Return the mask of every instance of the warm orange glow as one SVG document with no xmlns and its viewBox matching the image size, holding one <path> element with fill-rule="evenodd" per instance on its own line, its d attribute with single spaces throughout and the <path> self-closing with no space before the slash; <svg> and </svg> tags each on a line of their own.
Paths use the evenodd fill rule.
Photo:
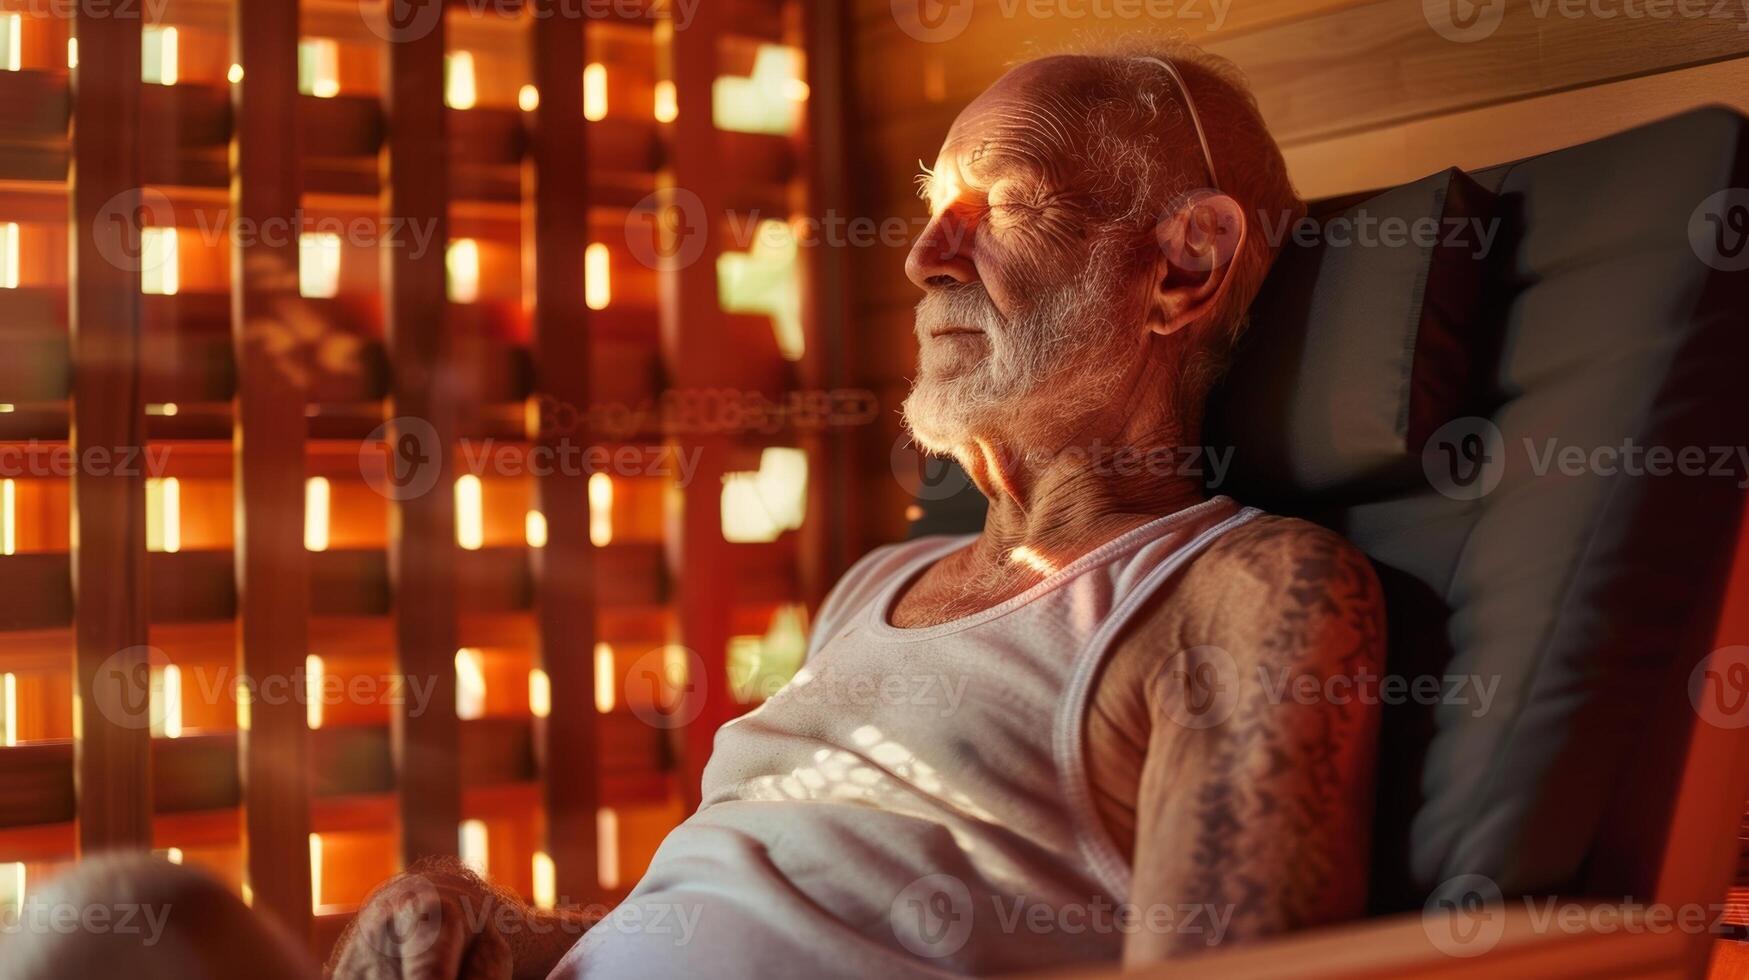
<svg viewBox="0 0 1749 980">
<path fill-rule="evenodd" d="M 300 92 L 320 98 L 334 98 L 340 91 L 338 72 L 339 63 L 337 42 L 331 38 L 303 38 L 298 43 L 298 80 Z"/>
<path fill-rule="evenodd" d="M 610 808 L 601 808 L 597 813 L 598 855 L 598 881 L 602 888 L 611 890 L 619 887 L 620 877 L 619 844 L 619 828 L 617 812 Z"/>
<path fill-rule="evenodd" d="M 457 544 L 465 550 L 479 550 L 483 545 L 483 490 L 480 478 L 472 474 L 465 474 L 456 480 L 454 487 Z"/>
<path fill-rule="evenodd" d="M 312 654 L 306 656 L 306 719 L 307 727 L 312 730 L 320 729 L 324 722 L 324 704 L 322 693 L 325 682 L 325 662 L 321 656 Z"/>
<path fill-rule="evenodd" d="M 144 27 L 141 32 L 142 42 L 142 82 L 173 85 L 179 81 L 179 35 L 176 27 Z"/>
<path fill-rule="evenodd" d="M 657 121 L 663 123 L 673 122 L 677 118 L 678 112 L 676 89 L 673 82 L 664 80 L 656 83 L 653 90 L 654 102 L 654 116 Z"/>
<path fill-rule="evenodd" d="M 319 910 L 322 904 L 323 880 L 323 856 L 324 850 L 322 834 L 310 833 L 308 837 L 312 911 Z"/>
<path fill-rule="evenodd" d="M 180 551 L 180 484 L 177 478 L 148 478 L 146 484 L 147 550 L 157 552 L 174 553 Z"/>
<path fill-rule="evenodd" d="M 612 512 L 614 491 L 612 479 L 606 473 L 594 473 L 589 478 L 587 490 L 590 514 L 590 537 L 592 544 L 600 548 L 610 543 L 613 536 Z"/>
<path fill-rule="evenodd" d="M 316 552 L 326 551 L 329 546 L 329 530 L 331 489 L 328 479 L 321 477 L 313 477 L 306 480 L 304 545 L 306 550 Z"/>
<path fill-rule="evenodd" d="M 22 15 L 18 13 L 0 14 L 0 70 L 19 71 L 22 67 Z"/>
<path fill-rule="evenodd" d="M 538 718 L 550 717 L 551 707 L 551 685 L 549 676 L 543 669 L 535 668 L 529 671 L 529 704 L 531 716 Z"/>
<path fill-rule="evenodd" d="M 483 821 L 476 819 L 462 821 L 459 833 L 459 857 L 462 863 L 482 876 L 488 873 L 488 829 Z"/>
<path fill-rule="evenodd" d="M 486 685 L 481 652 L 474 648 L 462 648 L 455 654 L 456 682 L 456 717 L 465 720 L 477 719 L 484 715 L 486 692 Z"/>
<path fill-rule="evenodd" d="M 475 303 L 479 296 L 480 272 L 480 256 L 478 243 L 475 239 L 463 238 L 451 242 L 446 253 L 446 266 L 448 277 L 448 295 L 451 302 L 460 303 Z"/>
<path fill-rule="evenodd" d="M 605 244 L 593 243 L 588 246 L 585 253 L 585 299 L 587 307 L 593 310 L 605 310 L 611 301 L 609 250 Z"/>
<path fill-rule="evenodd" d="M 20 252 L 19 225 L 14 222 L 0 222 L 0 288 L 17 289 L 20 281 Z"/>
<path fill-rule="evenodd" d="M 175 295 L 180 291 L 179 230 L 173 227 L 149 227 L 140 229 L 141 292 L 152 295 Z"/>
<path fill-rule="evenodd" d="M 444 59 L 445 73 L 445 104 L 452 109 L 465 110 L 474 108 L 477 100 L 477 94 L 474 59 L 472 53 L 467 51 L 459 51 L 446 54 Z"/>
<path fill-rule="evenodd" d="M 0 555 L 10 556 L 15 554 L 17 550 L 16 482 L 11 479 L 0 479 Z"/>
<path fill-rule="evenodd" d="M 552 859 L 545 851 L 536 851 L 532 858 L 533 897 L 535 906 L 540 909 L 553 909 L 556 903 L 556 869 Z"/>
<path fill-rule="evenodd" d="M 609 713 L 614 709 L 616 701 L 617 675 L 613 648 L 609 643 L 597 642 L 594 648 L 595 696 L 595 705 L 599 713 Z"/>
<path fill-rule="evenodd" d="M 599 121 L 606 117 L 608 109 L 607 69 L 602 63 L 592 63 L 586 66 L 583 75 L 583 110 L 586 121 Z"/>
<path fill-rule="evenodd" d="M 1057 566 L 1029 546 L 1023 545 L 1010 550 L 1008 557 L 1011 562 L 1023 565 L 1041 574 L 1047 575 L 1057 571 Z"/>
<path fill-rule="evenodd" d="M 0 674 L 0 746 L 15 746 L 18 740 L 17 719 L 17 682 L 16 675 L 12 673 Z"/>
<path fill-rule="evenodd" d="M 955 171 L 950 164 L 946 164 L 935 170 L 924 168 L 922 177 L 931 215 L 937 215 L 957 199 L 962 190 Z"/>
</svg>

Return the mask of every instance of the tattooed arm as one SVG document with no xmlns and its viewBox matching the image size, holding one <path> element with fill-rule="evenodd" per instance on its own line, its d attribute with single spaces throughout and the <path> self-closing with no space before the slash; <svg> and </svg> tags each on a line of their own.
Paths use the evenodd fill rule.
<svg viewBox="0 0 1749 980">
<path fill-rule="evenodd" d="M 1140 909 L 1167 908 L 1184 928 L 1137 931 L 1126 941 L 1125 962 L 1131 964 L 1359 916 L 1365 909 L 1377 721 L 1377 686 L 1384 662 L 1384 611 L 1377 580 L 1366 558 L 1339 536 L 1305 522 L 1261 517 L 1227 534 L 1187 571 L 1179 589 L 1141 622 L 1123 644 L 1146 652 L 1130 660 L 1149 665 L 1136 675 L 1149 730 L 1136 800 L 1131 899 Z"/>
</svg>

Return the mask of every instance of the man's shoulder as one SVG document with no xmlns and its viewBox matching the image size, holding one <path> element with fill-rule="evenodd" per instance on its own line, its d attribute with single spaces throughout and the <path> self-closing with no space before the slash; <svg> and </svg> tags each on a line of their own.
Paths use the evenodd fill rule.
<svg viewBox="0 0 1749 980">
<path fill-rule="evenodd" d="M 1176 584 L 1153 596 L 1126 632 L 1125 647 L 1143 646 L 1169 657 L 1186 645 L 1217 645 L 1243 656 L 1267 657 L 1269 651 L 1296 648 L 1301 655 L 1322 644 L 1330 633 L 1380 633 L 1377 642 L 1382 644 L 1383 600 L 1377 577 L 1366 555 L 1336 532 L 1302 519 L 1264 514 L 1227 531 L 1186 567 Z"/>
<path fill-rule="evenodd" d="M 1205 553 L 1189 565 L 1184 575 L 1187 583 L 1209 583 L 1223 591 L 1261 595 L 1321 586 L 1377 584 L 1366 555 L 1335 531 L 1302 519 L 1265 513 L 1226 532 L 1210 544 Z"/>
</svg>

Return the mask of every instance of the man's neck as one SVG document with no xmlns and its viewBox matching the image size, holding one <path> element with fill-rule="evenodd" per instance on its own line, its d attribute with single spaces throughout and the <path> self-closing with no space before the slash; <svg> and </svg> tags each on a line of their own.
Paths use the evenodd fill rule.
<svg viewBox="0 0 1749 980">
<path fill-rule="evenodd" d="M 1185 441 L 1176 435 L 1177 427 L 1161 427 L 1148 434 L 1128 432 L 1107 443 L 1078 440 L 1047 455 L 1021 453 L 982 440 L 962 461 L 989 501 L 985 525 L 974 550 L 980 560 L 995 564 L 1018 562 L 1042 571 L 1058 568 L 1107 541 L 1150 520 L 1190 507 L 1206 498 L 1201 480 L 1180 471 Z"/>
</svg>

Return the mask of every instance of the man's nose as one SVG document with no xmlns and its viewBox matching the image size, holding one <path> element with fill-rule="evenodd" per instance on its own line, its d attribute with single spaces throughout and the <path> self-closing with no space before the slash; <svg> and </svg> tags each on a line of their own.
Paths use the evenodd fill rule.
<svg viewBox="0 0 1749 980">
<path fill-rule="evenodd" d="M 911 249 L 906 262 L 906 273 L 911 282 L 922 289 L 975 281 L 978 277 L 971 255 L 970 236 L 974 227 L 959 210 L 950 205 L 933 216 Z"/>
</svg>

